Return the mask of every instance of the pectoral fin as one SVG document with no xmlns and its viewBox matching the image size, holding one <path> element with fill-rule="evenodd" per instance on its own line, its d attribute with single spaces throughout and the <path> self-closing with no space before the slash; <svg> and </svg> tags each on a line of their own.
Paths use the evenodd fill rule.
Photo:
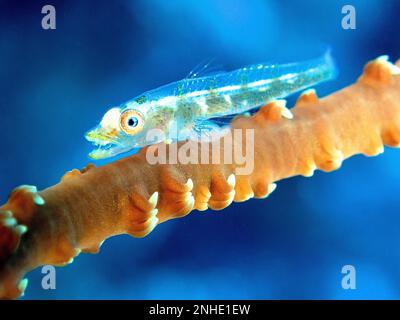
<svg viewBox="0 0 400 320">
<path fill-rule="evenodd" d="M 222 127 L 217 124 L 211 120 L 205 119 L 196 120 L 190 132 L 191 135 L 190 140 L 197 140 L 203 142 L 209 142 L 220 138 L 228 132 L 226 131 L 230 129 L 227 125 Z"/>
</svg>

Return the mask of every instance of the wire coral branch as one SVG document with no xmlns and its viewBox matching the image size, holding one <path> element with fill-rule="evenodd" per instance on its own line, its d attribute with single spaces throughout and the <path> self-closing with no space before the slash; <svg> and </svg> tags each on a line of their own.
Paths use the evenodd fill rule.
<svg viewBox="0 0 400 320">
<path fill-rule="evenodd" d="M 393 147 L 400 147 L 400 69 L 383 57 L 368 63 L 363 73 L 356 83 L 320 100 L 312 89 L 301 94 L 294 108 L 289 111 L 282 102 L 276 101 L 265 105 L 253 117 L 239 117 L 232 122 L 231 129 L 254 129 L 255 152 L 253 173 L 246 175 L 235 175 L 235 170 L 240 164 L 179 164 L 150 165 L 146 159 L 146 148 L 136 155 L 97 168 L 89 166 L 82 170 L 75 169 L 65 174 L 60 183 L 39 192 L 33 186 L 21 186 L 12 191 L 7 203 L 0 207 L 0 298 L 15 298 L 23 294 L 27 281 L 21 280 L 26 272 L 44 264 L 63 265 L 70 263 L 80 252 L 96 253 L 105 239 L 114 235 L 127 233 L 135 237 L 143 237 L 153 230 L 159 223 L 186 215 L 193 210 L 223 209 L 233 201 L 244 201 L 250 198 L 265 198 L 276 188 L 276 181 L 296 175 L 311 176 L 316 169 L 331 171 L 339 168 L 344 159 L 359 153 L 369 156 L 377 155 L 383 152 L 383 144 Z M 169 153 L 176 145 L 172 144 L 167 147 Z M 221 144 L 221 153 L 225 147 Z"/>
</svg>

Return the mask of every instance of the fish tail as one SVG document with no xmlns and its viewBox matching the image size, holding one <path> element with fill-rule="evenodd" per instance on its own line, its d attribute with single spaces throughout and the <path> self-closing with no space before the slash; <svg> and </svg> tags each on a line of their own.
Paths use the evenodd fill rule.
<svg viewBox="0 0 400 320">
<path fill-rule="evenodd" d="M 328 49 L 325 53 L 322 59 L 322 63 L 321 68 L 326 69 L 328 77 L 327 80 L 331 80 L 337 78 L 339 72 L 334 59 L 331 52 L 331 49 Z"/>
<path fill-rule="evenodd" d="M 295 63 L 282 66 L 281 74 L 298 73 L 300 76 L 311 75 L 308 79 L 312 82 L 319 78 L 322 81 L 326 81 L 331 80 L 337 77 L 338 73 L 337 67 L 331 52 L 331 49 L 328 49 L 323 55 L 317 58 L 310 60 Z"/>
</svg>

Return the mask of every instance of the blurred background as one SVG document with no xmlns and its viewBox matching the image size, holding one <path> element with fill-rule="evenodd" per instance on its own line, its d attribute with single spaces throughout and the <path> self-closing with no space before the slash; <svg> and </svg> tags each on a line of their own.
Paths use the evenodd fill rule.
<svg viewBox="0 0 400 320">
<path fill-rule="evenodd" d="M 10 189 L 22 184 L 32 184 L 41 189 L 56 183 L 67 170 L 82 167 L 90 161 L 87 156 L 92 146 L 84 140 L 83 134 L 98 122 L 105 111 L 147 90 L 183 78 L 198 64 L 212 58 L 227 70 L 255 63 L 272 61 L 283 62 L 314 58 L 330 46 L 340 72 L 337 80 L 318 86 L 319 95 L 325 95 L 353 82 L 360 74 L 366 61 L 386 53 L 394 59 L 400 57 L 399 22 L 400 2 L 395 0 L 344 1 L 294 0 L 188 0 L 42 1 L 0 1 L 0 121 L 2 145 L 0 163 L 0 202 L 5 202 Z M 186 217 L 163 224 L 143 240 L 120 235 L 107 240 L 98 255 L 81 255 L 69 266 L 57 269 L 57 289 L 46 291 L 41 288 L 42 275 L 39 268 L 28 275 L 30 283 L 23 299 L 104 299 L 311 299 L 400 298 L 400 196 L 400 151 L 386 149 L 385 154 L 375 158 L 356 157 L 345 161 L 341 170 L 329 174 L 318 172 L 310 179 L 299 177 L 279 182 L 276 192 L 266 200 L 252 200 L 231 206 L 220 212 L 194 212 Z M 341 268 L 349 263 L 357 269 L 357 290 L 343 290 Z M 43 30 L 41 9 L 47 3 L 56 7 L 57 30 Z M 342 6 L 351 3 L 356 9 L 356 30 L 342 30 Z"/>
</svg>

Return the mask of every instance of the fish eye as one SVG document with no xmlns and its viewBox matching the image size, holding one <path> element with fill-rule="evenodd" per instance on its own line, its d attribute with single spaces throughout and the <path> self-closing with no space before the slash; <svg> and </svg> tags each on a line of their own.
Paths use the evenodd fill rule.
<svg viewBox="0 0 400 320">
<path fill-rule="evenodd" d="M 138 124 L 138 119 L 134 116 L 133 116 L 129 118 L 128 121 L 128 126 L 132 128 L 137 126 Z"/>
<path fill-rule="evenodd" d="M 138 111 L 130 109 L 123 112 L 120 117 L 120 126 L 123 132 L 124 132 L 129 135 L 133 135 L 141 131 L 143 127 L 144 124 L 143 117 Z"/>
</svg>

